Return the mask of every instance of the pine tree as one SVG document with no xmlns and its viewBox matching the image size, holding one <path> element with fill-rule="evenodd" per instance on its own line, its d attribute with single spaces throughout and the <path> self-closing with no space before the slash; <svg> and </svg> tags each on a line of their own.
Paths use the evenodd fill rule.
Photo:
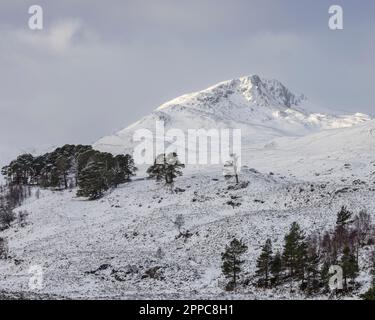
<svg viewBox="0 0 375 320">
<path fill-rule="evenodd" d="M 337 216 L 336 225 L 339 226 L 345 226 L 353 221 L 351 221 L 352 213 L 344 206 L 343 205 L 341 209 L 338 213 Z"/>
<path fill-rule="evenodd" d="M 319 272 L 320 258 L 319 254 L 315 245 L 315 243 L 311 243 L 309 246 L 307 253 L 306 270 L 306 285 L 305 285 L 307 293 L 311 294 L 312 293 L 318 291 L 320 284 L 320 274 Z"/>
<path fill-rule="evenodd" d="M 298 279 L 303 281 L 306 264 L 306 256 L 307 246 L 304 241 L 305 237 L 303 232 L 302 232 L 298 223 L 294 222 L 291 226 L 289 233 L 285 236 L 284 243 L 284 247 L 282 259 L 283 263 L 283 267 L 289 271 L 289 277 Z"/>
<path fill-rule="evenodd" d="M 49 182 L 48 186 L 50 187 L 59 188 L 60 186 L 60 174 L 58 169 L 56 168 L 58 167 L 53 166 L 51 170 L 50 168 L 49 181 Z"/>
<path fill-rule="evenodd" d="M 265 244 L 262 248 L 261 254 L 257 260 L 257 266 L 256 275 L 259 279 L 258 280 L 258 285 L 261 287 L 268 287 L 270 283 L 270 274 L 272 262 L 272 244 L 270 239 L 267 239 L 266 243 Z"/>
<path fill-rule="evenodd" d="M 120 184 L 124 183 L 130 180 L 131 177 L 134 176 L 137 169 L 134 164 L 134 160 L 133 159 L 130 155 L 126 154 L 127 155 L 118 155 L 114 158 L 113 171 L 114 172 L 113 179 L 113 185 L 116 187 Z"/>
<path fill-rule="evenodd" d="M 343 253 L 343 255 L 341 259 L 341 266 L 343 270 L 344 289 L 347 290 L 349 289 L 349 285 L 354 285 L 355 279 L 358 274 L 359 269 L 358 264 L 358 263 L 355 256 L 351 251 L 349 247 L 345 247 Z"/>
<path fill-rule="evenodd" d="M 164 173 L 164 165 L 165 159 L 164 161 L 165 156 L 164 153 L 163 155 L 159 155 L 154 161 L 154 164 L 147 169 L 147 171 L 146 171 L 149 176 L 149 178 L 152 178 L 156 180 L 156 181 L 160 181 L 163 179 Z"/>
<path fill-rule="evenodd" d="M 84 169 L 80 173 L 78 179 L 78 183 L 79 189 L 77 192 L 77 196 L 86 197 L 90 200 L 94 200 L 102 197 L 104 191 L 108 189 L 107 181 L 106 176 L 106 168 L 104 163 L 94 157 L 89 161 Z"/>
<path fill-rule="evenodd" d="M 147 169 L 147 174 L 148 172 L 150 178 L 154 178 L 158 181 L 164 179 L 166 184 L 172 185 L 175 178 L 182 175 L 181 169 L 186 166 L 180 162 L 176 153 L 171 153 L 167 155 L 163 154 L 158 156 L 155 160 L 153 165 Z"/>
<path fill-rule="evenodd" d="M 308 246 L 306 242 L 302 239 L 298 248 L 297 259 L 297 266 L 296 273 L 297 279 L 301 280 L 303 285 L 305 279 L 305 275 L 307 271 L 308 257 L 307 250 L 308 252 Z"/>
<path fill-rule="evenodd" d="M 330 275 L 329 270 L 331 265 L 332 264 L 325 260 L 321 268 L 320 275 L 320 281 L 325 291 L 328 291 L 329 289 L 329 283 Z"/>
<path fill-rule="evenodd" d="M 348 245 L 349 231 L 347 226 L 354 221 L 351 220 L 352 214 L 345 206 L 342 206 L 341 210 L 338 212 L 337 216 L 335 232 L 335 245 L 337 252 L 341 252 L 342 248 L 343 248 Z"/>
<path fill-rule="evenodd" d="M 273 285 L 277 286 L 280 282 L 280 278 L 282 270 L 282 259 L 281 255 L 279 251 L 278 250 L 272 259 L 271 266 L 272 281 L 271 279 L 272 286 Z"/>
<path fill-rule="evenodd" d="M 227 286 L 227 290 L 230 291 L 235 290 L 237 286 L 237 281 L 241 272 L 241 267 L 245 260 L 241 260 L 241 256 L 247 251 L 248 247 L 241 240 L 233 239 L 230 244 L 226 246 L 225 251 L 222 255 L 222 271 L 225 276 L 230 280 Z"/>
<path fill-rule="evenodd" d="M 166 156 L 165 167 L 165 178 L 166 184 L 173 184 L 175 178 L 179 176 L 182 176 L 182 170 L 180 170 L 186 166 L 179 161 L 177 153 L 171 153 Z"/>
<path fill-rule="evenodd" d="M 360 296 L 364 300 L 375 301 L 375 257 L 373 257 L 372 266 L 370 273 L 372 277 L 372 284 L 368 291 Z"/>
<path fill-rule="evenodd" d="M 60 186 L 61 180 L 63 184 L 65 189 L 69 188 L 68 187 L 68 177 L 70 166 L 70 162 L 67 156 L 63 155 L 60 155 L 56 160 L 56 173 L 59 181 L 58 183 Z"/>
</svg>

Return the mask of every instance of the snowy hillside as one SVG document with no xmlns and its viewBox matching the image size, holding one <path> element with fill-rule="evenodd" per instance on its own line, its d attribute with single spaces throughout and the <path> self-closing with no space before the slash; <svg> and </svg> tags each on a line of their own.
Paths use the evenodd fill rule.
<svg viewBox="0 0 375 320">
<path fill-rule="evenodd" d="M 369 116 L 359 113 L 352 115 L 336 115 L 332 113 L 323 113 L 315 111 L 322 109 L 309 102 L 304 95 L 297 95 L 293 93 L 277 80 L 270 80 L 262 79 L 256 75 L 223 82 L 202 91 L 184 95 L 168 102 L 159 107 L 152 113 L 114 135 L 105 137 L 96 142 L 93 146 L 98 150 L 116 153 L 130 152 L 134 146 L 133 135 L 137 129 L 148 129 L 155 132 L 155 121 L 164 121 L 166 130 L 171 128 L 184 129 L 238 128 L 242 130 L 243 145 L 248 146 L 255 143 L 266 142 L 276 137 L 295 136 L 301 136 L 324 129 L 348 127 L 369 120 Z"/>
<path fill-rule="evenodd" d="M 264 144 L 259 144 L 255 146 L 244 148 L 243 154 L 244 162 L 260 170 L 281 172 L 286 175 L 293 175 L 305 180 L 335 180 L 348 179 L 354 176 L 359 178 L 366 177 L 373 174 L 375 170 L 375 119 L 349 128 L 325 130 L 301 137 L 288 137 L 278 138 Z"/>
<path fill-rule="evenodd" d="M 93 298 L 228 298 L 234 295 L 223 290 L 223 278 L 220 271 L 221 261 L 220 253 L 233 236 L 245 239 L 249 249 L 245 256 L 244 277 L 253 281 L 256 259 L 266 238 L 271 237 L 277 249 L 281 249 L 284 235 L 293 221 L 298 221 L 307 233 L 316 231 L 321 233 L 334 225 L 337 211 L 344 204 L 355 212 L 366 207 L 371 213 L 375 212 L 373 179 L 365 179 L 363 184 L 353 184 L 353 179 L 340 184 L 304 182 L 278 175 L 270 175 L 243 168 L 240 179 L 250 182 L 249 186 L 234 191 L 219 173 L 188 174 L 177 181 L 180 193 L 172 194 L 164 186 L 153 181 L 140 179 L 127 184 L 107 195 L 102 200 L 91 202 L 76 198 L 74 191 L 54 192 L 43 189 L 39 200 L 34 197 L 16 211 L 29 211 L 28 224 L 22 228 L 16 225 L 1 234 L 8 238 L 12 259 L 0 262 L 0 288 L 9 293 L 34 292 L 28 288 L 30 266 L 40 266 L 44 273 L 44 287 L 36 293 L 60 297 Z M 239 289 L 235 297 L 245 299 L 304 298 L 298 291 L 292 294 L 287 290 L 270 291 L 257 289 L 250 285 Z M 363 292 L 369 285 L 368 270 L 370 266 L 369 257 L 370 248 L 366 247 L 360 252 L 362 270 L 358 278 L 361 287 L 359 292 Z M 188 239 L 180 238 L 173 222 L 177 214 L 183 214 L 185 221 L 184 230 L 189 230 L 191 235 Z M 350 297 L 358 296 L 357 290 Z"/>
<path fill-rule="evenodd" d="M 255 284 L 254 276 L 257 258 L 266 239 L 271 238 L 275 250 L 282 250 L 284 237 L 292 222 L 298 222 L 306 234 L 322 236 L 325 231 L 334 229 L 338 210 L 345 205 L 354 215 L 365 209 L 375 222 L 375 121 L 363 114 L 339 115 L 334 112 L 322 112 L 302 95 L 296 95 L 278 81 L 261 79 L 257 76 L 249 76 L 221 83 L 202 91 L 182 96 L 161 106 L 138 122 L 112 136 L 104 137 L 94 144 L 94 148 L 116 154 L 131 151 L 134 146 L 132 139 L 135 130 L 148 128 L 153 132 L 156 120 L 163 120 L 167 128 L 187 129 L 242 128 L 242 165 L 239 185 L 223 179 L 223 165 L 199 166 L 186 165 L 183 176 L 176 179 L 173 191 L 163 183 L 146 178 L 146 167 L 140 167 L 133 180 L 105 193 L 101 199 L 92 202 L 76 196 L 77 188 L 61 191 L 31 187 L 31 196 L 15 212 L 28 212 L 26 224 L 22 226 L 16 221 L 0 235 L 8 241 L 10 259 L 0 259 L 0 295 L 15 297 L 32 294 L 38 297 L 91 298 L 182 298 L 301 299 L 307 297 L 300 291 L 280 286 L 274 289 L 259 289 Z M 221 268 L 221 253 L 233 237 L 244 240 L 248 247 L 244 260 L 242 279 L 243 283 L 234 294 L 224 290 Z M 356 299 L 370 287 L 370 254 L 374 249 L 374 243 L 358 248 L 358 261 L 360 268 L 357 279 L 358 285 L 347 297 Z M 36 266 L 43 270 L 43 287 L 37 290 L 30 289 L 30 267 Z M 184 237 L 176 228 L 174 222 L 177 216 L 182 214 Z M 313 298 L 324 299 L 328 297 L 320 292 Z"/>
</svg>

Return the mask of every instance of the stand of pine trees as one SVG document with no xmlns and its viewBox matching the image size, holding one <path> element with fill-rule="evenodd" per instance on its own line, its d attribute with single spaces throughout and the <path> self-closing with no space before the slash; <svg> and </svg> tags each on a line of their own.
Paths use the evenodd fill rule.
<svg viewBox="0 0 375 320">
<path fill-rule="evenodd" d="M 322 238 L 318 235 L 312 235 L 307 238 L 296 221 L 291 226 L 289 232 L 285 235 L 283 249 L 282 253 L 278 252 L 273 256 L 271 240 L 268 239 L 262 248 L 260 255 L 257 261 L 257 268 L 255 274 L 256 282 L 259 287 L 269 288 L 284 284 L 298 283 L 300 288 L 308 294 L 312 294 L 320 292 L 327 292 L 329 288 L 328 283 L 331 276 L 329 272 L 330 267 L 336 265 L 341 266 L 343 273 L 343 293 L 348 292 L 356 288 L 355 280 L 359 271 L 358 256 L 360 248 L 374 243 L 374 226 L 372 223 L 370 215 L 363 211 L 353 218 L 352 214 L 346 207 L 342 207 L 338 214 L 335 229 L 330 232 L 326 232 Z M 367 297 L 371 295 L 374 291 L 369 290 Z"/>
<path fill-rule="evenodd" d="M 86 197 L 92 200 L 100 198 L 107 189 L 115 188 L 120 184 L 129 181 L 132 176 L 134 176 L 137 169 L 131 156 L 129 155 L 114 155 L 93 150 L 91 146 L 79 145 L 66 145 L 49 153 L 35 157 L 30 154 L 24 154 L 19 156 L 8 165 L 2 168 L 2 173 L 6 179 L 8 188 L 13 188 L 23 186 L 39 186 L 44 188 L 65 189 L 76 187 L 80 188 L 76 195 Z"/>
<path fill-rule="evenodd" d="M 131 156 L 129 155 L 118 155 L 114 157 L 112 154 L 99 152 L 94 150 L 89 150 L 79 156 L 78 161 L 78 177 L 77 182 L 79 189 L 77 192 L 77 196 L 87 197 L 92 201 L 101 197 L 105 191 L 111 188 L 116 188 L 118 185 L 129 181 L 132 176 L 134 176 L 137 169 Z"/>
<path fill-rule="evenodd" d="M 54 151 L 35 157 L 30 154 L 24 154 L 19 156 L 8 165 L 2 168 L 2 173 L 6 179 L 8 185 L 35 185 L 46 188 L 49 187 L 57 189 L 65 189 L 69 187 L 69 185 L 75 185 L 77 173 L 77 160 L 80 154 L 92 149 L 92 146 L 76 145 L 64 145 L 63 147 L 55 149 Z"/>
</svg>

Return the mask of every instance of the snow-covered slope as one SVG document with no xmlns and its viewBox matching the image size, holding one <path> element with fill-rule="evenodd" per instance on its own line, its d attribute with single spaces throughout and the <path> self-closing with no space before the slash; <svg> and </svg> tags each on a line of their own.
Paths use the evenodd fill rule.
<svg viewBox="0 0 375 320">
<path fill-rule="evenodd" d="M 355 176 L 360 178 L 370 176 L 375 170 L 375 119 L 349 128 L 325 130 L 307 135 L 302 137 L 287 137 L 277 138 L 265 144 L 260 144 L 249 147 L 243 149 L 243 162 L 255 167 L 259 170 L 264 171 L 270 170 L 282 173 L 286 175 L 293 175 L 303 180 L 326 180 L 330 181 L 344 179 Z"/>
<path fill-rule="evenodd" d="M 369 116 L 359 113 L 352 115 L 336 115 L 332 113 L 323 113 L 314 111 L 321 109 L 309 102 L 304 95 L 297 95 L 293 93 L 277 80 L 271 80 L 261 79 L 258 75 L 253 75 L 220 83 L 202 91 L 181 96 L 162 105 L 153 112 L 139 121 L 113 135 L 105 137 L 95 143 L 94 147 L 100 150 L 115 153 L 130 152 L 135 145 L 133 141 L 134 132 L 139 129 L 148 129 L 154 132 L 156 121 L 164 121 L 166 130 L 173 128 L 185 130 L 189 129 L 236 128 L 241 129 L 243 139 L 242 144 L 248 146 L 254 143 L 266 142 L 276 137 L 295 136 L 301 136 L 324 129 L 348 127 L 369 120 Z"/>
<path fill-rule="evenodd" d="M 25 228 L 16 224 L 1 234 L 8 239 L 12 259 L 0 261 L 0 290 L 17 295 L 23 292 L 74 298 L 148 298 L 234 298 L 250 299 L 305 298 L 298 291 L 291 293 L 289 288 L 274 291 L 260 290 L 253 285 L 241 287 L 236 295 L 223 291 L 224 278 L 221 274 L 221 255 L 226 245 L 234 236 L 244 240 L 249 248 L 245 256 L 244 273 L 241 279 L 248 279 L 252 283 L 257 259 L 262 245 L 269 236 L 273 240 L 275 250 L 282 248 L 284 235 L 293 221 L 297 221 L 308 234 L 324 231 L 334 226 L 337 212 L 343 204 L 356 213 L 365 207 L 372 216 L 375 210 L 373 179 L 368 177 L 360 184 L 354 184 L 355 178 L 339 183 L 321 183 L 305 182 L 275 174 L 263 174 L 247 168 L 242 168 L 241 181 L 250 181 L 247 187 L 235 190 L 232 183 L 225 181 L 220 172 L 207 172 L 194 175 L 187 173 L 175 182 L 181 192 L 171 194 L 168 188 L 151 180 L 139 179 L 121 186 L 98 201 L 86 201 L 75 197 L 75 191 L 53 192 L 42 189 L 39 200 L 33 195 L 18 211 L 27 211 L 29 214 Z M 362 286 L 353 293 L 353 297 L 366 290 L 369 284 L 370 246 L 360 251 L 361 272 L 358 281 Z M 36 290 L 29 287 L 31 266 L 43 272 L 43 288 Z M 182 214 L 185 221 L 184 230 L 189 230 L 191 235 L 186 239 L 179 237 L 173 222 L 178 214 Z"/>
</svg>

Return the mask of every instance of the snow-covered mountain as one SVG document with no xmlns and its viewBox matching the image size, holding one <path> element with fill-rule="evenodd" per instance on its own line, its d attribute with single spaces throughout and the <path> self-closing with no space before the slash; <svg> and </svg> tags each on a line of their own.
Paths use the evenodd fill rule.
<svg viewBox="0 0 375 320">
<path fill-rule="evenodd" d="M 358 113 L 351 115 L 341 115 L 329 111 L 321 112 L 322 108 L 313 104 L 303 95 L 293 93 L 279 81 L 262 79 L 257 74 L 223 82 L 198 92 L 187 94 L 172 100 L 162 105 L 139 121 L 113 135 L 104 137 L 95 143 L 94 147 L 100 150 L 115 153 L 131 152 L 135 145 L 133 139 L 134 132 L 139 129 L 148 129 L 155 132 L 155 121 L 163 121 L 166 130 L 173 128 L 185 130 L 190 129 L 199 129 L 226 128 L 241 129 L 243 139 L 242 144 L 246 146 L 261 142 L 266 142 L 278 137 L 290 136 L 295 137 L 302 136 L 325 129 L 349 127 L 371 119 L 368 115 Z"/>
<path fill-rule="evenodd" d="M 360 179 L 371 176 L 374 172 L 375 158 L 375 120 L 371 120 L 351 127 L 327 130 L 323 130 L 300 137 L 283 137 L 274 139 L 267 143 L 243 148 L 243 157 L 247 163 L 262 171 L 274 171 L 282 173 L 286 175 L 293 175 L 303 180 L 322 180 L 329 181 L 352 178 L 354 176 Z"/>
</svg>

